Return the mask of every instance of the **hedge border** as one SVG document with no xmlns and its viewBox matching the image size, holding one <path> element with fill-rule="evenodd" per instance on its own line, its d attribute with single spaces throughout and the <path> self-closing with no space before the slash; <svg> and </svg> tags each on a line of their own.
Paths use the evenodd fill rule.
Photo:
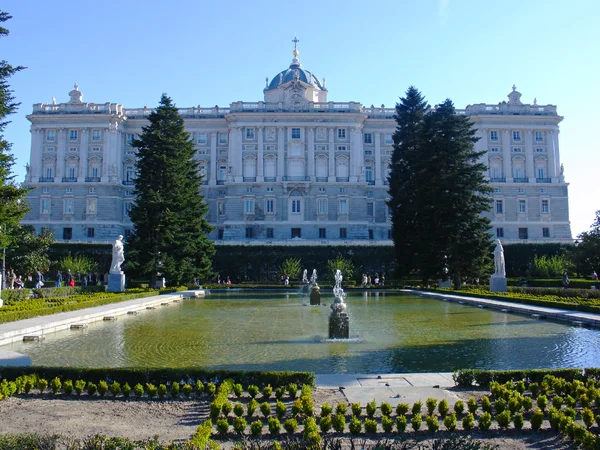
<svg viewBox="0 0 600 450">
<path fill-rule="evenodd" d="M 562 378 L 569 382 L 576 380 L 586 381 L 588 379 L 600 380 L 600 368 L 562 368 L 560 369 L 536 369 L 514 370 L 503 370 L 463 369 L 455 371 L 452 377 L 459 387 L 472 387 L 474 383 L 483 388 L 488 387 L 492 381 L 503 383 L 510 381 L 515 382 L 525 380 L 541 383 L 546 375 L 551 375 Z"/>
</svg>

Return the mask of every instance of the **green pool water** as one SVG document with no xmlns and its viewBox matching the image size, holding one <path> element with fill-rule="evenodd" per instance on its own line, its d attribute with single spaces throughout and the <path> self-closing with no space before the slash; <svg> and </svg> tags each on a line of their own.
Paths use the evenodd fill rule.
<svg viewBox="0 0 600 450">
<path fill-rule="evenodd" d="M 28 355 L 35 365 L 52 365 L 106 367 L 136 366 L 141 367 L 181 367 L 192 366 L 215 369 L 306 370 L 318 373 L 382 373 L 450 371 L 460 368 L 502 369 L 600 366 L 600 331 L 410 295 L 371 292 L 351 293 L 347 298 L 351 338 L 348 342 L 327 340 L 329 306 L 307 306 L 308 298 L 292 293 L 212 293 L 203 299 L 186 300 L 134 316 L 120 316 L 117 321 L 92 323 L 87 330 L 67 331 L 50 334 L 41 343 L 15 343 L 4 347 Z M 322 303 L 332 303 L 332 294 L 322 296 Z"/>
</svg>

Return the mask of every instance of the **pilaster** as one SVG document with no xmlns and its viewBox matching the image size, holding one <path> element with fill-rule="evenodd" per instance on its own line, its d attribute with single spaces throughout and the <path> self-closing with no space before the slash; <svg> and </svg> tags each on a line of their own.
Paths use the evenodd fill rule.
<svg viewBox="0 0 600 450">
<path fill-rule="evenodd" d="M 351 156 L 350 161 L 350 176 L 352 181 L 364 181 L 364 176 L 362 168 L 364 164 L 364 154 L 362 148 L 362 128 L 357 126 L 355 127 L 350 127 L 350 152 Z"/>
<path fill-rule="evenodd" d="M 109 174 L 109 178 L 110 182 L 120 182 L 120 178 L 122 177 L 123 166 L 122 159 L 122 153 L 119 147 L 119 140 L 118 123 L 113 123 L 109 128 L 109 135 L 110 139 L 108 151 L 104 153 L 108 156 L 110 165 Z"/>
<path fill-rule="evenodd" d="M 258 141 L 257 158 L 256 162 L 257 168 L 256 166 L 257 173 L 257 182 L 264 182 L 264 175 L 263 171 L 264 165 L 264 126 L 257 126 Z"/>
<path fill-rule="evenodd" d="M 307 143 L 307 153 L 308 157 L 307 164 L 307 175 L 310 181 L 315 181 L 315 127 L 306 127 Z"/>
<path fill-rule="evenodd" d="M 511 141 L 510 130 L 504 130 L 503 133 L 502 145 L 503 153 L 503 175 L 507 182 L 512 182 L 512 171 L 511 148 Z"/>
<path fill-rule="evenodd" d="M 79 154 L 80 154 L 79 165 L 78 182 L 84 182 L 87 175 L 88 158 L 89 140 L 89 132 L 88 128 L 81 128 L 80 132 L 80 136 L 81 142 Z"/>
<path fill-rule="evenodd" d="M 278 141 L 277 156 L 278 154 L 277 161 L 277 181 L 281 182 L 284 175 L 285 159 L 285 135 L 286 127 L 281 126 L 277 128 L 277 137 Z"/>
<path fill-rule="evenodd" d="M 382 169 L 381 152 L 381 133 L 377 131 L 374 132 L 375 152 L 375 162 L 374 166 L 375 176 L 375 184 L 378 186 L 382 184 L 382 173 L 381 167 Z"/>
<path fill-rule="evenodd" d="M 328 128 L 329 148 L 329 173 L 328 182 L 336 182 L 335 165 L 335 153 L 334 134 L 335 128 Z"/>
<path fill-rule="evenodd" d="M 210 170 L 209 185 L 215 186 L 217 178 L 216 176 L 217 172 L 217 139 L 218 137 L 217 132 L 212 132 L 210 136 Z"/>
<path fill-rule="evenodd" d="M 243 180 L 242 175 L 242 129 L 239 125 L 232 128 L 231 137 L 229 141 L 229 160 L 231 167 L 232 171 L 232 175 L 235 182 L 240 182 Z"/>
<path fill-rule="evenodd" d="M 63 128 L 58 129 L 57 146 L 57 156 L 56 165 L 55 182 L 61 182 L 63 177 L 64 169 L 64 163 L 66 147 L 66 137 L 67 129 Z"/>
<path fill-rule="evenodd" d="M 44 131 L 41 129 L 31 127 L 32 140 L 30 162 L 30 168 L 27 180 L 25 181 L 30 182 L 37 183 L 42 174 L 43 160 L 42 162 L 43 148 L 43 143 Z"/>
<path fill-rule="evenodd" d="M 559 130 L 552 130 L 550 137 L 552 141 L 553 151 L 554 158 L 553 156 L 554 166 L 552 171 L 549 166 L 550 175 L 553 179 L 552 182 L 559 182 L 559 169 L 561 165 L 560 160 L 559 144 L 558 140 Z"/>
<path fill-rule="evenodd" d="M 526 174 L 528 178 L 530 183 L 536 183 L 535 177 L 534 162 L 533 138 L 534 138 L 533 134 L 531 130 L 526 130 L 525 142 L 526 164 Z"/>
</svg>

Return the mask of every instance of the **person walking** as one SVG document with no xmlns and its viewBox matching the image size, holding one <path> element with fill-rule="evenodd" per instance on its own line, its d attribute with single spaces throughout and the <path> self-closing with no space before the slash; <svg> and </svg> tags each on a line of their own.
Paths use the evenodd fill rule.
<svg viewBox="0 0 600 450">
<path fill-rule="evenodd" d="M 8 282 L 8 288 L 10 289 L 14 289 L 14 284 L 16 277 L 14 270 L 11 268 L 10 270 L 7 278 Z"/>
<path fill-rule="evenodd" d="M 44 278 L 42 274 L 39 270 L 36 269 L 35 274 L 35 288 L 40 288 L 44 286 L 43 279 L 44 281 Z"/>
<path fill-rule="evenodd" d="M 568 277 L 567 271 L 564 271 L 564 273 L 562 279 L 562 283 L 564 288 L 566 289 L 570 283 L 570 281 Z"/>
<path fill-rule="evenodd" d="M 64 279 L 66 287 L 67 286 L 72 286 L 71 283 L 73 281 L 73 277 L 69 268 L 66 273 Z"/>
<path fill-rule="evenodd" d="M 61 287 L 62 285 L 62 275 L 60 271 L 61 270 L 57 270 L 55 277 L 55 287 Z"/>
</svg>

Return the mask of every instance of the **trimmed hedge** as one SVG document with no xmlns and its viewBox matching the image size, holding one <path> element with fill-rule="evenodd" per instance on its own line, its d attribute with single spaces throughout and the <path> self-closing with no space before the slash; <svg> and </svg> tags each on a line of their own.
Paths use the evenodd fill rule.
<svg viewBox="0 0 600 450">
<path fill-rule="evenodd" d="M 37 367 L 0 367 L 0 379 L 13 380 L 20 376 L 37 374 L 41 378 L 48 380 L 58 377 L 63 380 L 73 379 L 98 380 L 107 380 L 116 381 L 122 385 L 126 383 L 132 386 L 138 383 L 144 385 L 148 383 L 156 385 L 169 383 L 175 380 L 184 380 L 193 385 L 196 380 L 206 381 L 232 379 L 237 383 L 248 384 L 285 386 L 292 383 L 315 386 L 315 374 L 310 372 L 272 372 L 250 371 L 217 370 L 213 371 L 196 368 L 157 368 L 153 369 L 135 368 L 84 368 L 35 366 Z"/>
<path fill-rule="evenodd" d="M 491 382 L 495 381 L 500 383 L 525 381 L 541 383 L 546 375 L 550 375 L 564 379 L 570 382 L 577 380 L 585 381 L 589 379 L 600 380 L 600 368 L 586 368 L 584 369 L 575 368 L 571 369 L 538 369 L 516 370 L 506 370 L 504 371 L 498 370 L 465 369 L 456 371 L 452 376 L 457 385 L 463 387 L 470 387 L 476 384 L 482 387 L 488 387 Z"/>
</svg>

